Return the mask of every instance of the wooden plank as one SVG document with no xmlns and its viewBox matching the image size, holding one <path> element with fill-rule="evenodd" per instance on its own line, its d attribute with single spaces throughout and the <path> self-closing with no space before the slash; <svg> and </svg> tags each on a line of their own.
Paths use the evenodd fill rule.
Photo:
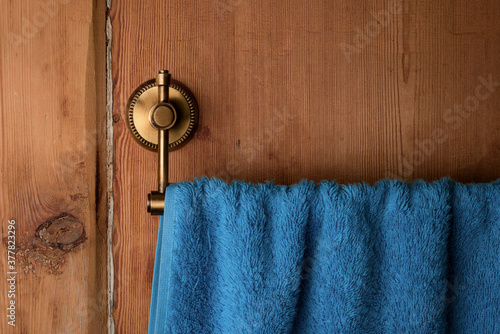
<svg viewBox="0 0 500 334">
<path fill-rule="evenodd" d="M 132 91 L 144 81 L 153 77 L 158 69 L 165 68 L 194 92 L 200 107 L 200 127 L 193 141 L 170 156 L 170 181 L 188 180 L 202 175 L 259 182 L 270 180 L 282 184 L 292 184 L 303 178 L 314 180 L 334 179 L 342 183 L 374 182 L 385 177 L 431 180 L 447 176 L 463 182 L 488 182 L 500 177 L 500 147 L 499 86 L 485 88 L 482 79 L 500 81 L 499 45 L 500 21 L 500 4 L 495 0 L 469 1 L 464 0 L 430 1 L 377 1 L 219 0 L 199 2 L 147 0 L 113 2 L 111 10 L 113 33 L 112 54 L 113 58 L 114 140 L 114 195 L 115 199 L 114 234 L 115 286 L 114 315 L 117 332 L 146 332 L 158 218 L 148 217 L 145 206 L 146 195 L 156 184 L 156 156 L 134 143 L 124 121 L 126 103 Z"/>
<path fill-rule="evenodd" d="M 21 1 L 1 1 L 0 6 L 0 47 L 1 173 L 0 202 L 2 243 L 0 265 L 4 273 L 0 284 L 2 316 L 0 333 L 103 333 L 106 327 L 106 257 L 102 255 L 106 253 L 106 187 L 105 144 L 105 39 L 104 31 L 105 5 L 103 1 L 90 2 L 73 0 L 49 0 L 44 2 Z M 15 268 L 7 268 L 8 220 L 15 220 L 16 253 Z M 8 297 L 7 271 L 15 271 L 15 298 Z M 8 324 L 7 308 L 11 301 L 15 301 L 15 328 Z"/>
</svg>

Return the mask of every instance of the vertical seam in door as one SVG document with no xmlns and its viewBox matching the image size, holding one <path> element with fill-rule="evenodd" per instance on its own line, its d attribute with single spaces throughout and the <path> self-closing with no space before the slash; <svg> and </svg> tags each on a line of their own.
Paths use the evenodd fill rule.
<svg viewBox="0 0 500 334">
<path fill-rule="evenodd" d="M 112 26 L 110 16 L 111 4 L 111 0 L 106 0 L 106 130 L 106 138 L 107 154 L 106 158 L 107 180 L 107 201 L 108 205 L 107 220 L 107 235 L 106 239 L 107 247 L 107 334 L 115 334 L 115 328 L 113 315 L 114 293 L 114 269 L 112 241 L 113 228 L 114 210 L 113 185 L 113 122 L 112 118 L 113 114 L 113 100 L 112 61 L 111 49 L 112 33 Z"/>
</svg>

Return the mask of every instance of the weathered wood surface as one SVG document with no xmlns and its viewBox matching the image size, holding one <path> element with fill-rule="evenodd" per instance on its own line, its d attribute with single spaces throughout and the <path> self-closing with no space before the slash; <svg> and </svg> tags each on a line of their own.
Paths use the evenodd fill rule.
<svg viewBox="0 0 500 334">
<path fill-rule="evenodd" d="M 105 116 L 105 40 L 104 36 L 105 4 L 101 0 L 94 3 L 80 0 L 16 1 L 0 1 L 0 97 L 1 127 L 0 144 L 1 169 L 0 204 L 2 241 L 0 264 L 3 274 L 0 283 L 1 314 L 0 333 L 104 333 L 106 326 L 106 217 Z M 8 220 L 15 220 L 16 264 L 13 270 L 7 268 Z M 15 300 L 16 310 L 15 327 L 8 325 L 7 308 L 11 300 Z M 15 271 L 15 298 L 9 298 L 8 270 Z"/>
<path fill-rule="evenodd" d="M 133 141 L 124 121 L 127 100 L 135 88 L 164 68 L 193 91 L 200 105 L 200 126 L 194 139 L 182 149 L 170 155 L 170 181 L 188 180 L 204 175 L 258 182 L 269 180 L 288 185 L 304 178 L 313 180 L 334 179 L 342 183 L 373 182 L 385 177 L 398 177 L 406 180 L 450 177 L 463 182 L 487 182 L 500 178 L 500 61 L 500 4 L 497 0 L 397 1 L 248 0 L 182 1 L 147 0 L 140 1 L 114 1 L 110 12 L 113 31 L 112 53 L 113 61 L 114 157 L 114 256 L 115 272 L 114 316 L 117 333 L 146 333 L 158 219 L 146 214 L 145 197 L 156 185 L 156 154 L 140 147 Z"/>
</svg>

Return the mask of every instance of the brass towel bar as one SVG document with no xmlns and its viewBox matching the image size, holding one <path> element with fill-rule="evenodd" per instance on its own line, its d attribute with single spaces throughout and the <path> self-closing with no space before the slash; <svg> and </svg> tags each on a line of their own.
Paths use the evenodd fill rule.
<svg viewBox="0 0 500 334">
<path fill-rule="evenodd" d="M 158 190 L 148 194 L 147 211 L 153 215 L 162 215 L 164 211 L 165 193 L 168 182 L 168 158 L 169 152 L 181 147 L 191 139 L 197 127 L 198 119 L 198 106 L 196 100 L 190 90 L 177 81 L 171 80 L 171 76 L 167 70 L 160 70 L 156 78 L 143 83 L 132 93 L 127 105 L 127 122 L 129 129 L 138 143 L 145 148 L 158 152 Z"/>
</svg>

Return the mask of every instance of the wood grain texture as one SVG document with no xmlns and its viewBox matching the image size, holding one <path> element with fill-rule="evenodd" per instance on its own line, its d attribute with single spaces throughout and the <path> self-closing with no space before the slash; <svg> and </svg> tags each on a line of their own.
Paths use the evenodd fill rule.
<svg viewBox="0 0 500 334">
<path fill-rule="evenodd" d="M 156 184 L 156 155 L 140 147 L 133 141 L 124 121 L 127 100 L 135 88 L 164 67 L 194 92 L 200 107 L 200 126 L 192 142 L 170 155 L 170 181 L 190 180 L 203 175 L 256 182 L 271 180 L 280 184 L 292 184 L 304 178 L 316 181 L 334 179 L 341 183 L 372 182 L 387 177 L 398 177 L 406 180 L 450 177 L 463 182 L 487 182 L 500 178 L 500 87 L 495 83 L 500 82 L 500 3 L 494 0 L 396 1 L 257 0 L 171 1 L 150 0 L 139 2 L 129 0 L 112 2 L 111 15 L 113 30 L 112 56 L 113 60 L 114 136 L 114 246 L 115 274 L 114 319 L 118 333 L 145 333 L 147 325 L 158 218 L 151 218 L 146 212 L 146 195 Z"/>
<path fill-rule="evenodd" d="M 0 325 L 0 333 L 104 333 L 106 326 L 106 199 L 103 193 L 106 184 L 104 139 L 105 99 L 105 42 L 104 33 L 105 5 L 103 1 L 92 2 L 76 0 L 49 0 L 44 2 L 22 1 L 1 1 L 0 6 L 0 49 L 1 171 L 0 202 L 2 242 L 0 264 L 3 273 L 0 288 L 2 315 Z M 16 327 L 8 326 L 7 319 L 8 288 L 7 283 L 7 220 L 16 220 Z"/>
</svg>

